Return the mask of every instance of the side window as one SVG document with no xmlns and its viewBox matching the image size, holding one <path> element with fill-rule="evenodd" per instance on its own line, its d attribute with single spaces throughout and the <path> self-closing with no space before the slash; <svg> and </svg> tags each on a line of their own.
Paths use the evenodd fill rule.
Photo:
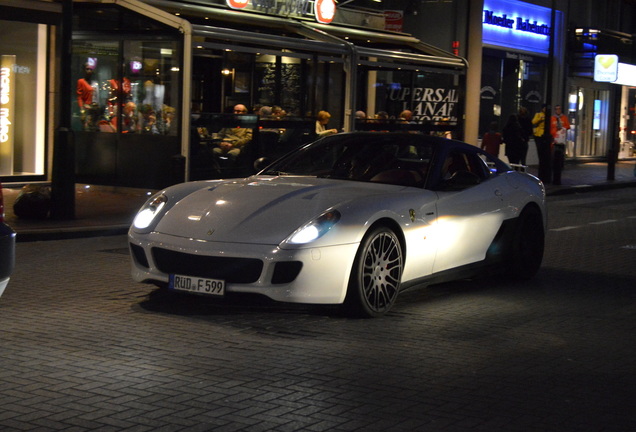
<svg viewBox="0 0 636 432">
<path fill-rule="evenodd" d="M 486 180 L 490 177 L 491 173 L 487 165 L 481 158 L 478 154 L 468 154 L 468 159 L 470 167 L 470 171 L 479 177 L 482 181 Z"/>
<path fill-rule="evenodd" d="M 467 156 L 464 152 L 455 150 L 450 152 L 447 156 L 443 165 L 442 172 L 442 176 L 444 180 L 448 180 L 453 177 L 457 175 L 458 172 L 470 172 L 470 169 Z"/>
<path fill-rule="evenodd" d="M 440 185 L 440 190 L 451 191 L 460 191 L 476 185 L 487 179 L 487 175 L 483 167 L 483 163 L 476 154 L 462 151 L 457 149 L 449 152 L 443 164 L 441 173 L 442 177 Z"/>
</svg>

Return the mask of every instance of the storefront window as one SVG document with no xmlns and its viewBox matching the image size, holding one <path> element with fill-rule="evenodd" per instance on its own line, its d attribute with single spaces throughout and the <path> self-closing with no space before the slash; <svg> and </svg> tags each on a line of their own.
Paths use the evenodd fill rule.
<svg viewBox="0 0 636 432">
<path fill-rule="evenodd" d="M 195 57 L 195 86 L 193 97 L 195 105 L 201 105 L 204 112 L 222 112 L 231 113 L 232 107 L 239 103 L 251 108 L 265 106 L 282 108 L 287 116 L 301 116 L 302 109 L 306 104 L 306 93 L 302 91 L 302 81 L 306 76 L 304 71 L 306 60 L 297 57 L 258 53 L 254 54 L 235 51 L 227 51 L 216 56 L 204 57 Z M 201 70 L 207 72 L 197 77 Z"/>
<path fill-rule="evenodd" d="M 498 122 L 500 130 L 504 126 L 509 116 L 518 113 L 521 107 L 526 108 L 531 116 L 540 111 L 545 100 L 544 88 L 545 84 L 545 58 L 534 56 L 522 56 L 533 60 L 529 61 L 519 59 L 520 55 L 512 53 L 510 58 L 502 57 L 502 52 L 491 50 L 485 50 L 490 54 L 484 56 L 482 66 L 481 89 L 480 95 L 481 101 L 480 107 L 479 128 L 480 135 L 488 130 L 492 122 Z"/>
<path fill-rule="evenodd" d="M 601 157 L 606 156 L 608 139 L 608 125 L 609 91 L 598 89 L 572 86 L 569 93 L 568 112 L 571 128 L 568 132 L 568 140 L 567 155 L 571 157 Z"/>
<path fill-rule="evenodd" d="M 311 79 L 307 81 L 307 91 L 312 93 L 314 104 L 314 114 L 322 110 L 329 112 L 332 117 L 327 127 L 341 130 L 343 126 L 342 120 L 344 116 L 343 107 L 345 91 L 345 84 L 342 63 L 321 60 L 312 63 L 312 72 Z"/>
<path fill-rule="evenodd" d="M 243 104 L 263 119 L 271 118 L 282 119 L 303 119 L 312 118 L 320 110 L 330 111 L 332 120 L 331 127 L 342 128 L 342 105 L 343 83 L 342 62 L 324 60 L 315 55 L 303 53 L 272 52 L 268 53 L 246 53 L 238 51 L 210 51 L 200 50 L 194 58 L 194 62 L 192 102 L 194 111 L 210 113 L 231 113 L 235 104 Z M 265 106 L 266 110 L 259 112 L 253 110 Z M 281 110 L 271 113 L 268 109 Z"/>
<path fill-rule="evenodd" d="M 342 129 L 343 109 L 343 85 L 342 61 L 304 52 L 292 52 L 286 49 L 277 50 L 265 49 L 261 52 L 238 46 L 221 50 L 215 47 L 207 49 L 202 44 L 193 57 L 192 122 L 189 165 L 190 179 L 199 179 L 251 175 L 254 171 L 254 161 L 260 158 L 274 159 L 315 138 L 316 124 L 315 116 L 319 110 L 329 111 L 331 115 L 330 128 Z M 226 131 L 233 129 L 240 130 L 250 129 L 244 133 L 251 138 L 240 145 L 240 150 L 232 157 L 224 153 L 223 142 L 227 135 Z M 245 105 L 248 113 L 236 113 L 236 105 Z"/>
<path fill-rule="evenodd" d="M 627 91 L 627 101 L 626 99 L 627 110 L 625 136 L 623 148 L 624 156 L 629 158 L 636 157 L 636 88 L 629 88 Z"/>
<path fill-rule="evenodd" d="M 20 22 L 15 22 L 0 20 L 0 176 L 27 175 L 43 175 L 45 163 L 46 87 L 46 58 L 47 38 L 46 25 Z"/>
<path fill-rule="evenodd" d="M 73 53 L 73 65 L 76 72 L 74 97 L 73 130 L 90 132 L 162 135 L 176 136 L 178 132 L 176 122 L 178 118 L 177 110 L 179 93 L 179 54 L 176 42 L 168 41 L 155 42 L 135 41 L 83 41 L 75 43 Z"/>
</svg>

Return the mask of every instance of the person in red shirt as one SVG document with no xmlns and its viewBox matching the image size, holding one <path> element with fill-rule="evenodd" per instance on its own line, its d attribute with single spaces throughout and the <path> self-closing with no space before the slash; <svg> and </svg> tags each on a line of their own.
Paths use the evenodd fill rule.
<svg viewBox="0 0 636 432">
<path fill-rule="evenodd" d="M 566 137 L 567 130 L 571 127 L 567 116 L 563 114 L 561 105 L 556 105 L 554 108 L 554 113 L 551 118 L 551 122 L 550 126 L 554 144 L 553 153 L 553 176 L 552 183 L 556 185 L 561 185 L 561 175 L 564 164 L 565 155 Z"/>
<path fill-rule="evenodd" d="M 482 138 L 481 148 L 493 156 L 498 157 L 500 151 L 500 147 L 503 141 L 502 135 L 497 130 L 497 122 L 494 121 L 490 123 L 490 127 L 489 131 L 484 134 Z"/>
</svg>

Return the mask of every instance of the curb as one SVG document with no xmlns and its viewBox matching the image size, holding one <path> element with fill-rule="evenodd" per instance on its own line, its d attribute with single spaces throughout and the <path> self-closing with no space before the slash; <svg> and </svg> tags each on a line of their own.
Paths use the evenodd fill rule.
<svg viewBox="0 0 636 432">
<path fill-rule="evenodd" d="M 594 191 L 612 190 L 615 189 L 631 187 L 636 186 L 636 180 L 632 181 L 624 181 L 613 183 L 593 184 L 595 185 L 586 184 L 566 186 L 554 186 L 546 185 L 546 196 L 554 196 L 589 192 Z"/>
<path fill-rule="evenodd" d="M 126 235 L 131 225 L 126 225 L 101 226 L 87 227 L 70 227 L 50 229 L 37 229 L 22 231 L 17 231 L 16 242 L 29 242 L 86 238 L 107 236 Z"/>
</svg>

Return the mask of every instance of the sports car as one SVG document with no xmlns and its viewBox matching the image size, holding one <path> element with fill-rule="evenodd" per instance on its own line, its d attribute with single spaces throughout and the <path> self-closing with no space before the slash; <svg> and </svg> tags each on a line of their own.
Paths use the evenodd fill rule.
<svg viewBox="0 0 636 432">
<path fill-rule="evenodd" d="M 422 134 L 404 133 L 351 132 L 330 136 L 306 145 L 289 153 L 249 178 L 189 182 L 168 187 L 151 197 L 137 214 L 128 234 L 135 281 L 154 283 L 172 290 L 219 297 L 231 293 L 257 293 L 282 302 L 318 304 L 341 304 L 354 315 L 370 317 L 382 316 L 393 306 L 400 291 L 411 287 L 502 272 L 512 278 L 529 279 L 541 268 L 546 223 L 545 190 L 541 181 L 466 143 Z"/>
</svg>

